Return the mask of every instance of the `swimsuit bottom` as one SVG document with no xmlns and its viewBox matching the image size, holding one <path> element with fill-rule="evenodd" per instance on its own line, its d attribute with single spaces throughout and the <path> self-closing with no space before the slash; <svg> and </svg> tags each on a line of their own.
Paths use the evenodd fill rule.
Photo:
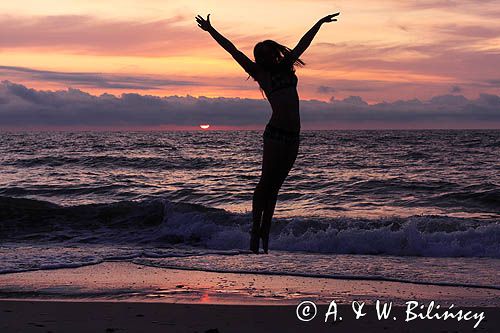
<svg viewBox="0 0 500 333">
<path fill-rule="evenodd" d="M 267 124 L 263 134 L 264 141 L 268 140 L 272 140 L 287 144 L 298 144 L 300 140 L 299 132 L 290 131 L 279 128 L 269 124 Z"/>
</svg>

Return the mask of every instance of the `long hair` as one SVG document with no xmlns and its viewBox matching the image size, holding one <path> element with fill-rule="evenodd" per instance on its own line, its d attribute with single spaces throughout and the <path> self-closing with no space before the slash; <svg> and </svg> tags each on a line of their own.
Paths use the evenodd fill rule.
<svg viewBox="0 0 500 333">
<path fill-rule="evenodd" d="M 254 55 L 255 62 L 259 65 L 266 70 L 272 71 L 278 69 L 285 70 L 289 70 L 295 73 L 295 67 L 301 67 L 305 65 L 305 64 L 300 58 L 296 59 L 293 63 L 289 64 L 289 68 L 282 68 L 282 60 L 293 51 L 289 48 L 272 40 L 265 40 L 256 44 L 253 51 Z M 262 94 L 263 93 L 262 88 L 260 88 Z M 250 76 L 246 79 L 250 78 Z"/>
</svg>

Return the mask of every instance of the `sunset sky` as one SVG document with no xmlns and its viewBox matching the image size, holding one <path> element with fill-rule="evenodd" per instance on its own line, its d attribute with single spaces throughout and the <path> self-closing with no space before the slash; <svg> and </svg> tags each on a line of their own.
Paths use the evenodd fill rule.
<svg viewBox="0 0 500 333">
<path fill-rule="evenodd" d="M 356 95 L 370 104 L 416 99 L 426 101 L 437 95 L 461 95 L 470 100 L 478 99 L 481 94 L 500 95 L 500 8 L 498 1 L 440 0 L 403 1 L 394 0 L 364 1 L 258 0 L 246 2 L 225 0 L 211 1 L 110 0 L 106 1 L 88 0 L 0 1 L 0 79 L 38 90 L 57 90 L 75 88 L 94 95 L 131 93 L 160 96 L 194 96 L 263 99 L 257 85 L 209 35 L 197 27 L 194 16 L 210 14 L 213 26 L 253 60 L 252 49 L 256 42 L 266 39 L 274 39 L 292 48 L 306 31 L 322 16 L 340 11 L 339 22 L 325 24 L 303 57 L 306 67 L 298 69 L 300 96 L 302 100 L 337 101 Z"/>
</svg>

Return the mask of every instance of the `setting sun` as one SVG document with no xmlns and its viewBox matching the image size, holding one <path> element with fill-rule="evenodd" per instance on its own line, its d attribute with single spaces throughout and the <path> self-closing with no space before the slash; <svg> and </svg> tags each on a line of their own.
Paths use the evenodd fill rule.
<svg viewBox="0 0 500 333">
<path fill-rule="evenodd" d="M 211 126 L 208 124 L 203 124 L 198 126 L 200 126 L 200 128 L 205 129 L 207 129 Z"/>
</svg>

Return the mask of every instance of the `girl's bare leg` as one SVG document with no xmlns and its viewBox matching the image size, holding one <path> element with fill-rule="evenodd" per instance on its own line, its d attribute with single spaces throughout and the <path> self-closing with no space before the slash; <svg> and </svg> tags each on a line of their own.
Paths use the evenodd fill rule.
<svg viewBox="0 0 500 333">
<path fill-rule="evenodd" d="M 280 143 L 276 143 L 271 141 L 267 143 L 269 153 L 270 151 L 273 157 L 269 159 L 270 166 L 268 168 L 271 180 L 269 185 L 265 188 L 266 192 L 264 207 L 262 214 L 262 218 L 260 226 L 260 235 L 262 239 L 264 253 L 268 253 L 268 248 L 269 236 L 272 219 L 276 205 L 278 193 L 282 185 L 293 165 L 296 159 L 298 152 L 298 145 L 292 145 Z"/>
</svg>

